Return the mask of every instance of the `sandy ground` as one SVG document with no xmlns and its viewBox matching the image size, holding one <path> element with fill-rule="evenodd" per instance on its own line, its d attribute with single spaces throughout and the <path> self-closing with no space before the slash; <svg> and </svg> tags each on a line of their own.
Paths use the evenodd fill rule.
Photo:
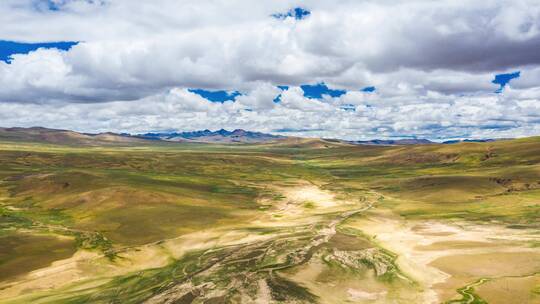
<svg viewBox="0 0 540 304">
<path fill-rule="evenodd" d="M 270 236 L 261 236 L 232 230 L 228 231 L 224 230 L 209 230 L 185 235 L 180 237 L 146 245 L 127 249 L 119 254 L 119 258 L 112 262 L 105 257 L 95 252 L 80 250 L 75 255 L 68 259 L 57 261 L 48 267 L 33 271 L 24 277 L 14 282 L 7 282 L 1 286 L 0 300 L 5 300 L 19 296 L 30 290 L 36 291 L 60 288 L 70 284 L 79 283 L 86 287 L 91 287 L 93 283 L 84 281 L 88 280 L 93 281 L 95 285 L 102 284 L 113 277 L 141 270 L 166 266 L 174 258 L 179 258 L 189 251 L 207 249 L 222 246 L 255 242 L 269 238 Z"/>
<path fill-rule="evenodd" d="M 279 187 L 275 186 L 271 188 L 274 192 L 282 194 L 284 198 L 278 201 L 271 201 L 261 202 L 261 203 L 272 207 L 265 213 L 256 217 L 249 225 L 260 227 L 291 227 L 316 224 L 324 220 L 325 215 L 335 212 L 340 212 L 357 209 L 363 206 L 361 203 L 347 200 L 339 199 L 331 192 L 323 189 L 311 183 L 299 180 L 298 185 L 291 187 Z"/>
<path fill-rule="evenodd" d="M 486 277 L 515 276 L 526 275 L 540 270 L 540 248 L 530 248 L 529 242 L 539 239 L 539 235 L 532 231 L 512 229 L 495 225 L 477 225 L 462 223 L 449 223 L 435 221 L 407 222 L 389 212 L 379 210 L 371 212 L 368 217 L 352 220 L 346 224 L 363 231 L 374 238 L 377 243 L 399 255 L 397 261 L 399 268 L 424 287 L 424 303 L 439 303 L 457 297 L 456 289 L 467 285 L 480 278 Z"/>
<path fill-rule="evenodd" d="M 280 192 L 281 192 L 285 195 L 286 199 L 289 204 L 287 206 L 291 205 L 296 206 L 300 206 L 305 203 L 312 203 L 315 207 L 322 208 L 328 208 L 337 206 L 344 203 L 337 200 L 336 199 L 334 194 L 328 191 L 323 190 L 316 186 L 312 184 L 306 184 L 297 187 L 289 188 L 282 188 Z"/>
<path fill-rule="evenodd" d="M 482 277 L 498 277 L 477 288 L 479 294 L 500 303 L 497 299 L 524 299 L 528 301 L 529 289 L 538 287 L 538 276 L 520 277 L 540 271 L 540 248 L 532 248 L 529 242 L 540 241 L 540 235 L 532 231 L 507 228 L 495 225 L 476 225 L 458 222 L 418 221 L 407 222 L 386 210 L 375 209 L 362 216 L 347 220 L 345 225 L 362 231 L 373 239 L 375 243 L 397 254 L 397 263 L 401 271 L 418 283 L 418 287 L 402 286 L 390 286 L 369 275 L 362 278 L 329 272 L 320 259 L 313 259 L 288 276 L 317 293 L 323 302 L 378 303 L 437 303 L 457 297 L 456 289 L 467 285 Z M 274 202 L 265 202 L 270 208 L 253 216 L 253 220 L 233 226 L 221 226 L 142 246 L 127 248 L 119 254 L 121 258 L 113 262 L 95 252 L 79 251 L 71 258 L 55 262 L 48 267 L 31 272 L 26 277 L 0 286 L 0 300 L 12 298 L 30 291 L 43 291 L 65 287 L 82 288 L 97 286 L 116 276 L 145 269 L 165 266 L 174 258 L 179 258 L 189 251 L 231 245 L 257 242 L 276 236 L 276 233 L 262 234 L 241 229 L 246 227 L 281 228 L 311 225 L 325 221 L 329 229 L 320 233 L 330 238 L 336 234 L 335 225 L 327 215 L 343 214 L 350 210 L 362 210 L 363 203 L 337 199 L 335 195 L 308 182 L 302 182 L 296 186 L 274 188 L 285 197 Z M 271 298 L 269 289 L 265 282 L 259 282 L 259 303 L 269 303 Z"/>
<path fill-rule="evenodd" d="M 271 291 L 268 285 L 265 280 L 260 280 L 258 281 L 259 291 L 258 289 L 256 304 L 267 304 L 272 302 Z"/>
<path fill-rule="evenodd" d="M 485 283 L 476 289 L 477 293 L 490 304 L 506 304 L 510 303 L 531 304 L 536 304 L 540 303 L 540 291 L 535 292 L 531 292 L 531 290 L 540 288 L 540 274 L 530 276 L 515 278 L 504 278 L 492 280 Z"/>
<path fill-rule="evenodd" d="M 307 288 L 319 297 L 320 303 L 376 303 L 380 304 L 389 303 L 401 304 L 412 303 L 419 303 L 415 297 L 416 290 L 410 286 L 394 285 L 389 296 L 389 290 L 387 285 L 377 279 L 372 272 L 367 269 L 364 273 L 351 273 L 327 266 L 320 258 L 314 258 L 310 262 L 295 269 L 286 274 L 287 278 Z M 398 288 L 401 293 L 400 298 L 395 297 Z"/>
<path fill-rule="evenodd" d="M 333 195 L 309 183 L 302 183 L 299 187 L 281 188 L 277 189 L 285 195 L 285 199 L 281 201 L 272 209 L 271 213 L 264 213 L 257 215 L 251 223 L 241 223 L 237 226 L 209 229 L 141 246 L 126 248 L 119 253 L 120 258 L 112 262 L 102 255 L 96 252 L 80 250 L 70 258 L 58 261 L 47 267 L 36 270 L 15 281 L 5 282 L 0 286 L 0 301 L 14 298 L 24 294 L 31 290 L 35 292 L 61 288 L 69 285 L 80 284 L 85 287 L 101 284 L 115 276 L 122 275 L 141 270 L 166 266 L 173 258 L 178 259 L 191 250 L 202 250 L 217 247 L 257 242 L 277 235 L 273 234 L 264 235 L 243 231 L 242 227 L 265 227 L 305 225 L 316 223 L 318 219 L 303 216 L 304 204 L 308 202 L 315 202 L 323 208 L 331 208 L 338 204 Z M 275 214 L 282 215 L 277 218 Z"/>
</svg>

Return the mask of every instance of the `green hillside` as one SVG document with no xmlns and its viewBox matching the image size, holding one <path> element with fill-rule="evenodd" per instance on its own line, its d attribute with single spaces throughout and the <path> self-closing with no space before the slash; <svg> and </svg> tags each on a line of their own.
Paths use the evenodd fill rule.
<svg viewBox="0 0 540 304">
<path fill-rule="evenodd" d="M 405 304 L 430 288 L 436 290 L 441 301 L 465 301 L 469 295 L 460 289 L 467 283 L 484 278 L 505 277 L 505 270 L 489 275 L 455 274 L 452 269 L 445 271 L 456 278 L 447 285 L 426 287 L 420 275 L 409 273 L 400 258 L 401 254 L 371 233 L 369 221 L 380 223 L 399 221 L 403 225 L 417 225 L 409 231 L 419 231 L 423 222 L 482 227 L 496 227 L 528 235 L 496 245 L 520 248 L 531 258 L 530 262 L 514 261 L 523 271 L 511 275 L 516 278 L 531 279 L 526 290 L 516 291 L 538 301 L 540 255 L 538 234 L 540 223 L 540 137 L 492 142 L 403 146 L 357 146 L 322 140 L 299 140 L 253 145 L 168 144 L 164 145 L 83 147 L 8 141 L 0 142 L 0 303 L 138 303 L 147 300 L 151 303 L 206 303 L 239 302 L 264 296 L 279 302 L 328 302 L 354 298 L 366 300 L 379 294 Z M 468 248 L 467 254 L 476 253 L 469 243 L 436 242 L 441 250 Z M 344 293 L 342 299 L 319 288 L 329 281 Z M 375 291 L 354 293 L 359 282 Z M 476 303 L 483 303 L 481 291 L 476 291 Z M 54 268 L 60 259 L 71 266 Z M 313 268 L 322 273 L 312 278 Z M 514 257 L 510 255 L 505 261 L 512 264 Z"/>
</svg>

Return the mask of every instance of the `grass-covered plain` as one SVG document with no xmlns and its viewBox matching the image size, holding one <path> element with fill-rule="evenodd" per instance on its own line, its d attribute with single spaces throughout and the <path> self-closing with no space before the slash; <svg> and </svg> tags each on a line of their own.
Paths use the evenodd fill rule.
<svg viewBox="0 0 540 304">
<path fill-rule="evenodd" d="M 481 143 L 387 147 L 379 146 L 355 146 L 323 140 L 297 140 L 255 145 L 165 144 L 88 147 L 0 141 L 0 303 L 304 303 L 506 303 L 539 303 L 540 222 L 540 138 L 523 139 Z"/>
</svg>

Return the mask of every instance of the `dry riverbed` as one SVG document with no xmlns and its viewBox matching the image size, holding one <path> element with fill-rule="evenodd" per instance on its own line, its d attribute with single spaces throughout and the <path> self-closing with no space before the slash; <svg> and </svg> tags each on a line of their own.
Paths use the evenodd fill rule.
<svg viewBox="0 0 540 304">
<path fill-rule="evenodd" d="M 538 232 L 525 229 L 512 229 L 501 225 L 489 224 L 477 224 L 460 222 L 426 221 L 406 221 L 390 212 L 378 209 L 370 211 L 366 216 L 350 219 L 345 225 L 361 230 L 372 238 L 374 242 L 398 254 L 397 265 L 424 288 L 425 303 L 438 303 L 465 298 L 456 291 L 474 285 L 474 292 L 489 303 L 540 303 L 540 296 L 533 290 L 538 287 L 538 274 L 540 270 L 540 248 L 532 246 L 540 240 Z"/>
<path fill-rule="evenodd" d="M 174 238 L 118 250 L 113 261 L 98 252 L 82 251 L 10 281 L 0 283 L 0 303 L 52 303 L 69 295 L 87 292 L 97 293 L 116 278 L 136 274 L 143 279 L 147 271 L 154 271 L 156 276 L 171 273 L 173 277 L 164 276 L 166 283 L 154 286 L 159 291 L 146 299 L 147 303 L 202 303 L 228 300 L 233 302 L 254 303 L 434 303 L 463 299 L 462 303 L 468 303 L 467 297 L 478 295 L 490 303 L 539 303 L 540 248 L 532 246 L 540 241 L 538 232 L 522 229 L 513 229 L 498 225 L 484 225 L 461 222 L 427 221 L 408 221 L 377 205 L 380 194 L 367 191 L 361 198 L 349 199 L 323 189 L 322 185 L 299 181 L 293 184 L 272 186 L 272 191 L 280 196 L 276 200 L 260 200 L 261 211 L 253 214 L 249 221 L 206 229 Z"/>
</svg>

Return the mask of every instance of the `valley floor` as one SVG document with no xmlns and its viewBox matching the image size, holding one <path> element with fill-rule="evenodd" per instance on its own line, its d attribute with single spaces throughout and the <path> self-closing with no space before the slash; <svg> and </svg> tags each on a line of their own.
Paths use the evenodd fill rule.
<svg viewBox="0 0 540 304">
<path fill-rule="evenodd" d="M 536 300 L 526 292 L 540 283 L 540 249 L 527 246 L 531 241 L 540 241 L 540 234 L 527 230 L 511 229 L 495 225 L 474 225 L 465 223 L 436 221 L 407 221 L 386 210 L 377 207 L 378 194 L 366 193 L 361 202 L 336 199 L 333 194 L 301 180 L 300 185 L 279 188 L 283 198 L 262 215 L 242 225 L 209 229 L 175 238 L 121 250 L 113 261 L 95 252 L 80 250 L 73 257 L 56 261 L 50 266 L 35 270 L 18 280 L 2 284 L 2 295 L 7 303 L 14 302 L 52 303 L 66 295 L 83 294 L 112 281 L 115 277 L 149 269 L 167 268 L 172 260 L 182 260 L 191 250 L 200 254 L 191 256 L 198 261 L 191 272 L 184 267 L 181 275 L 170 283 L 162 292 L 147 299 L 145 303 L 174 303 L 178 300 L 192 298 L 201 303 L 212 299 L 217 302 L 231 290 L 238 290 L 232 301 L 248 303 L 268 303 L 304 300 L 326 303 L 440 303 L 445 299 L 455 299 L 456 303 L 473 303 L 478 296 L 491 303 L 532 303 Z M 268 233 L 248 233 L 242 226 L 264 230 L 269 229 L 276 230 Z M 306 288 L 298 294 L 288 293 L 297 286 Z M 52 288 L 61 292 L 48 292 Z"/>
<path fill-rule="evenodd" d="M 144 170 L 147 181 L 123 171 L 83 167 L 51 170 L 50 163 L 31 173 L 27 168 L 20 176 L 13 173 L 21 169 L 22 163 L 3 169 L 2 191 L 2 233 L 0 235 L 0 303 L 540 303 L 540 233 L 532 214 L 532 221 L 518 221 L 503 212 L 484 221 L 455 214 L 456 204 L 439 206 L 437 212 L 444 210 L 444 217 L 431 210 L 426 201 L 411 199 L 411 193 L 392 190 L 391 182 L 381 186 L 382 179 L 343 178 L 335 171 L 327 176 L 327 168 L 312 162 L 313 156 L 306 160 L 293 160 L 278 153 L 272 155 L 236 155 L 226 152 L 203 159 L 200 166 L 189 161 L 190 169 L 198 168 L 205 179 L 191 171 L 182 171 L 186 178 L 169 172 L 177 167 L 160 167 L 162 162 Z M 484 188 L 478 183 L 483 200 L 499 200 L 500 182 Z M 536 189 L 521 193 L 514 199 L 534 208 L 536 196 L 529 197 Z M 418 188 L 412 197 L 422 199 L 422 187 L 437 187 L 441 181 Z M 264 164 L 264 168 L 276 167 L 273 172 L 258 172 L 254 168 Z M 219 172 L 226 174 L 223 180 L 206 180 Z M 466 186 L 447 184 L 444 190 L 452 189 L 454 192 Z M 118 184 L 99 184 L 113 176 Z M 167 149 L 155 157 L 171 157 Z M 118 151 L 99 151 L 103 156 Z M 139 159 L 134 166 L 148 164 Z M 425 183 L 426 175 L 422 174 L 419 183 Z M 148 189 L 138 183 L 151 183 Z M 406 185 L 410 176 L 399 182 Z M 204 204 L 216 204 L 204 210 Z M 249 179 L 242 174 L 254 173 Z M 4 154 L 12 152 L 4 146 Z"/>
</svg>

